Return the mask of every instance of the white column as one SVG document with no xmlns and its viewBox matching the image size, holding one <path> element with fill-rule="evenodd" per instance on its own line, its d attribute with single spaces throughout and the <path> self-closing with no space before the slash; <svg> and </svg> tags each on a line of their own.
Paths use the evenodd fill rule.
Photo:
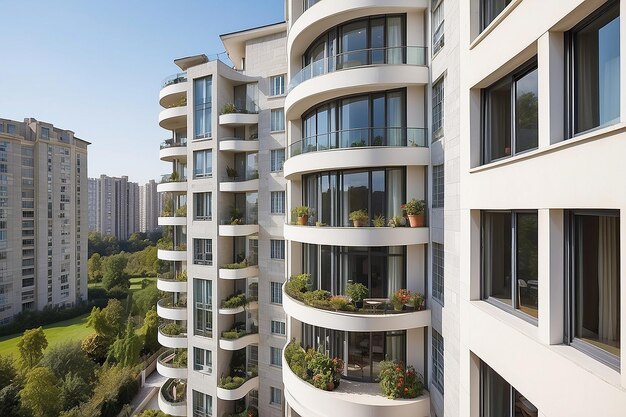
<svg viewBox="0 0 626 417">
<path fill-rule="evenodd" d="M 538 112 L 539 148 L 543 148 L 555 143 L 561 142 L 564 138 L 563 122 L 564 118 L 564 84 L 563 80 L 564 74 L 564 37 L 562 32 L 547 32 L 538 39 Z"/>
<path fill-rule="evenodd" d="M 620 211 L 620 318 L 621 316 L 620 324 L 621 344 L 620 349 L 621 359 L 621 383 L 622 387 L 626 388 L 626 366 L 623 365 L 626 364 L 626 341 L 624 341 L 624 337 L 626 330 L 626 207 L 622 207 Z M 625 6 L 626 1 L 622 1 L 620 5 Z M 624 41 L 623 31 L 622 29 L 622 41 Z M 622 68 L 622 74 L 624 74 L 624 68 Z M 624 82 L 624 78 L 622 78 L 622 83 Z M 622 107 L 622 112 L 624 111 Z"/>
<path fill-rule="evenodd" d="M 622 123 L 626 123 L 626 28 L 622 21 L 620 24 L 620 91 L 620 118 Z M 626 0 L 620 0 L 620 10 L 623 15 L 623 11 L 626 10 Z"/>
</svg>

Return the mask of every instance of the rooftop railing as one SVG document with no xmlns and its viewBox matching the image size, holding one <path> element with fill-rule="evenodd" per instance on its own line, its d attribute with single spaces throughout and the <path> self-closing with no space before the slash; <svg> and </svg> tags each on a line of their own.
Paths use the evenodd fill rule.
<svg viewBox="0 0 626 417">
<path fill-rule="evenodd" d="M 183 73 L 179 73 L 171 75 L 165 78 L 162 82 L 161 88 L 164 88 L 168 86 L 176 84 L 185 82 L 189 79 L 187 79 L 187 73 L 185 72 L 181 72 Z"/>
</svg>

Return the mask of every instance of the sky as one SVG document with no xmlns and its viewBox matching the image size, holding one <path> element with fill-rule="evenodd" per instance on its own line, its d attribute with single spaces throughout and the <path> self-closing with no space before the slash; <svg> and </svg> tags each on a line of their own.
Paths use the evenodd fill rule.
<svg viewBox="0 0 626 417">
<path fill-rule="evenodd" d="M 225 51 L 218 35 L 248 28 L 284 21 L 284 0 L 142 0 L 0 0 L 3 19 L 0 28 L 2 51 L 0 62 L 0 117 L 21 121 L 28 117 L 51 123 L 58 127 L 74 131 L 77 137 L 89 141 L 89 177 L 127 175 L 129 179 L 142 185 L 150 179 L 157 179 L 171 170 L 170 164 L 159 160 L 159 144 L 172 134 L 158 126 L 158 96 L 162 79 L 181 70 L 173 62 L 175 58 L 199 54 L 213 55 Z M 221 59 L 228 63 L 228 58 L 222 55 Z"/>
</svg>

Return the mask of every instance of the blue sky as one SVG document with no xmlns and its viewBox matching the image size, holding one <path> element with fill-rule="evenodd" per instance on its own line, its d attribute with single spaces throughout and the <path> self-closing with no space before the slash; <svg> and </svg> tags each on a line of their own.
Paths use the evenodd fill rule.
<svg viewBox="0 0 626 417">
<path fill-rule="evenodd" d="M 115 176 L 126 175 L 141 184 L 171 170 L 168 164 L 158 159 L 159 143 L 168 137 L 168 132 L 158 127 L 158 96 L 161 80 L 180 70 L 172 63 L 175 58 L 203 53 L 209 55 L 225 51 L 219 39 L 220 34 L 282 21 L 284 0 L 168 0 L 0 0 L 2 7 L 0 77 L 0 117 L 18 120 L 31 117 L 74 131 L 77 136 L 93 143 L 89 148 L 89 177 L 98 176 L 102 173 Z"/>
</svg>

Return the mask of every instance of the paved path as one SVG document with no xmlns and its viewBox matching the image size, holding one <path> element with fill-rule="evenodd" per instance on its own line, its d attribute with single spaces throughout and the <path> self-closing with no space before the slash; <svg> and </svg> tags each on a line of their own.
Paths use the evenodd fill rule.
<svg viewBox="0 0 626 417">
<path fill-rule="evenodd" d="M 138 412 L 148 409 L 154 409 L 158 410 L 158 391 L 161 385 L 165 382 L 166 378 L 161 375 L 155 370 L 146 379 L 145 385 L 140 389 L 139 393 L 135 396 L 131 402 L 132 409 L 135 416 Z M 136 409 L 141 406 L 140 410 Z"/>
</svg>

